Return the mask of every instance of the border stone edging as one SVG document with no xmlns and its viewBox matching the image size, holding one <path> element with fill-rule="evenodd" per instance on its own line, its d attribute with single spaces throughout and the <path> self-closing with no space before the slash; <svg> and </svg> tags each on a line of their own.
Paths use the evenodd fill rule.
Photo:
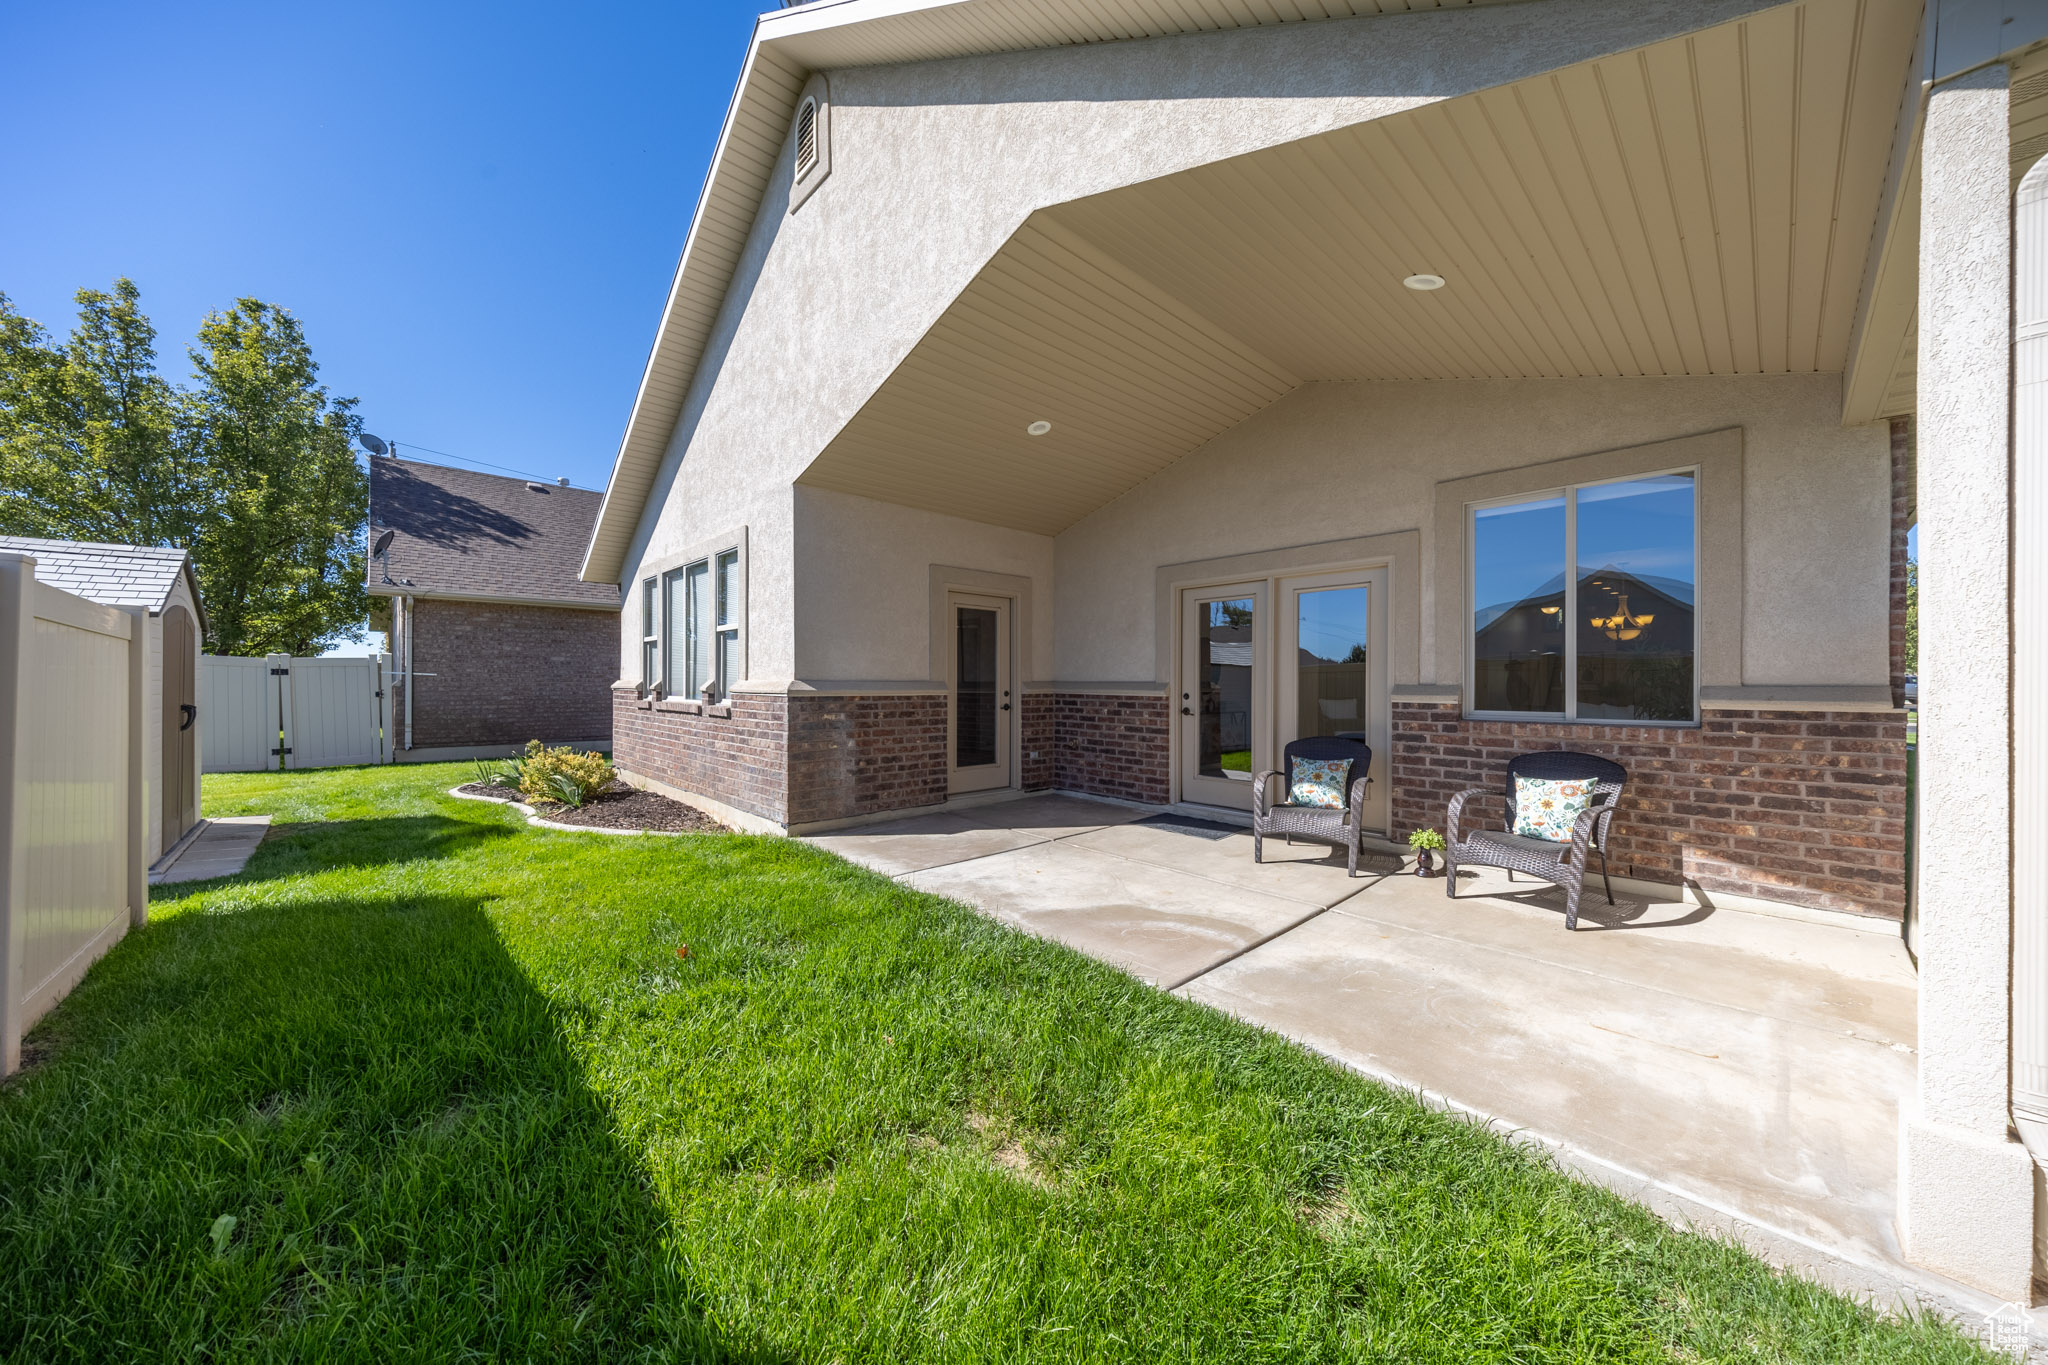
<svg viewBox="0 0 2048 1365">
<path fill-rule="evenodd" d="M 463 792 L 457 788 L 449 788 L 447 794 L 461 799 L 512 807 L 526 813 L 530 826 L 565 832 L 634 837 L 653 835 L 668 837 L 688 837 L 705 831 L 679 831 L 613 828 L 571 825 L 543 819 L 533 807 L 522 802 L 505 800 Z"/>
</svg>

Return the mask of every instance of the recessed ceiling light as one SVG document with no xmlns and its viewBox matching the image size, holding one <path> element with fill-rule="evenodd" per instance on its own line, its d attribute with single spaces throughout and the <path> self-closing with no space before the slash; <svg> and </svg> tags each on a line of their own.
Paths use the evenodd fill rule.
<svg viewBox="0 0 2048 1365">
<path fill-rule="evenodd" d="M 1409 289 L 1419 291 L 1431 291 L 1442 288 L 1446 282 L 1442 276 L 1426 273 L 1421 273 L 1408 276 L 1401 282 Z"/>
<path fill-rule="evenodd" d="M 1042 436 L 1048 434 L 1052 429 L 1052 424 L 1045 420 L 1038 420 L 1030 423 L 1026 429 L 1028 435 L 1035 436 Z"/>
</svg>

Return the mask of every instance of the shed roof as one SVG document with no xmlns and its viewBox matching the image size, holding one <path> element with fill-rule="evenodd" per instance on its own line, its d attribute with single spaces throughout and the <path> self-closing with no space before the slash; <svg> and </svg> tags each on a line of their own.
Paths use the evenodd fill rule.
<svg viewBox="0 0 2048 1365">
<path fill-rule="evenodd" d="M 188 552 L 181 547 L 153 547 L 0 535 L 0 552 L 20 553 L 36 559 L 36 580 L 99 604 L 117 607 L 143 607 L 154 613 L 164 609 L 181 573 L 188 576 L 192 598 L 204 628 L 205 612 Z"/>
<path fill-rule="evenodd" d="M 602 498 L 594 491 L 394 458 L 370 460 L 370 533 L 373 542 L 388 529 L 395 534 L 385 562 L 369 565 L 368 586 L 372 595 L 519 602 L 573 607 L 618 609 L 621 594 L 615 584 L 582 582 L 577 574 Z"/>
</svg>

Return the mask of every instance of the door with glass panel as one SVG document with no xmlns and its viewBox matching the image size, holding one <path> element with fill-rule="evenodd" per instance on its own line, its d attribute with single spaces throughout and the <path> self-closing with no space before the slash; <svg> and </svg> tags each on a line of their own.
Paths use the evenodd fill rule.
<svg viewBox="0 0 2048 1365">
<path fill-rule="evenodd" d="M 1371 747 L 1373 758 L 1363 828 L 1385 831 L 1388 826 L 1389 716 L 1386 665 L 1387 569 L 1381 568 L 1282 580 L 1281 585 L 1277 755 L 1294 739 L 1321 736 L 1357 737 Z"/>
<path fill-rule="evenodd" d="M 949 792 L 964 793 L 1012 786 L 1012 760 L 1015 711 L 1011 653 L 1011 604 L 1008 599 L 955 593 L 947 598 L 954 647 L 949 651 Z"/>
<path fill-rule="evenodd" d="M 1180 753 L 1181 798 L 1191 802 L 1250 809 L 1252 777 L 1271 757 L 1268 751 L 1270 672 L 1270 632 L 1267 585 L 1261 582 L 1185 591 L 1182 599 L 1181 662 L 1175 695 Z"/>
</svg>

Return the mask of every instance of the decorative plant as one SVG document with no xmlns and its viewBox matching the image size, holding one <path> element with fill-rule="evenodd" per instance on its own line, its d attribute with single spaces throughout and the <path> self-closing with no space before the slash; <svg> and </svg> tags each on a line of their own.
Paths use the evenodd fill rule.
<svg viewBox="0 0 2048 1365">
<path fill-rule="evenodd" d="M 515 766 L 492 761 L 479 759 L 474 762 L 474 785 L 487 787 L 514 788 L 519 787 L 519 775 Z"/>
<path fill-rule="evenodd" d="M 524 757 L 514 761 L 520 792 L 531 798 L 578 807 L 611 784 L 615 775 L 612 765 L 600 754 L 578 752 L 565 746 L 549 749 L 535 739 L 527 745 Z M 565 796 L 563 781 L 574 794 L 574 799 Z"/>
<path fill-rule="evenodd" d="M 1423 828 L 1412 831 L 1408 841 L 1410 848 L 1419 851 L 1439 851 L 1445 848 L 1444 836 L 1434 828 Z"/>
</svg>

